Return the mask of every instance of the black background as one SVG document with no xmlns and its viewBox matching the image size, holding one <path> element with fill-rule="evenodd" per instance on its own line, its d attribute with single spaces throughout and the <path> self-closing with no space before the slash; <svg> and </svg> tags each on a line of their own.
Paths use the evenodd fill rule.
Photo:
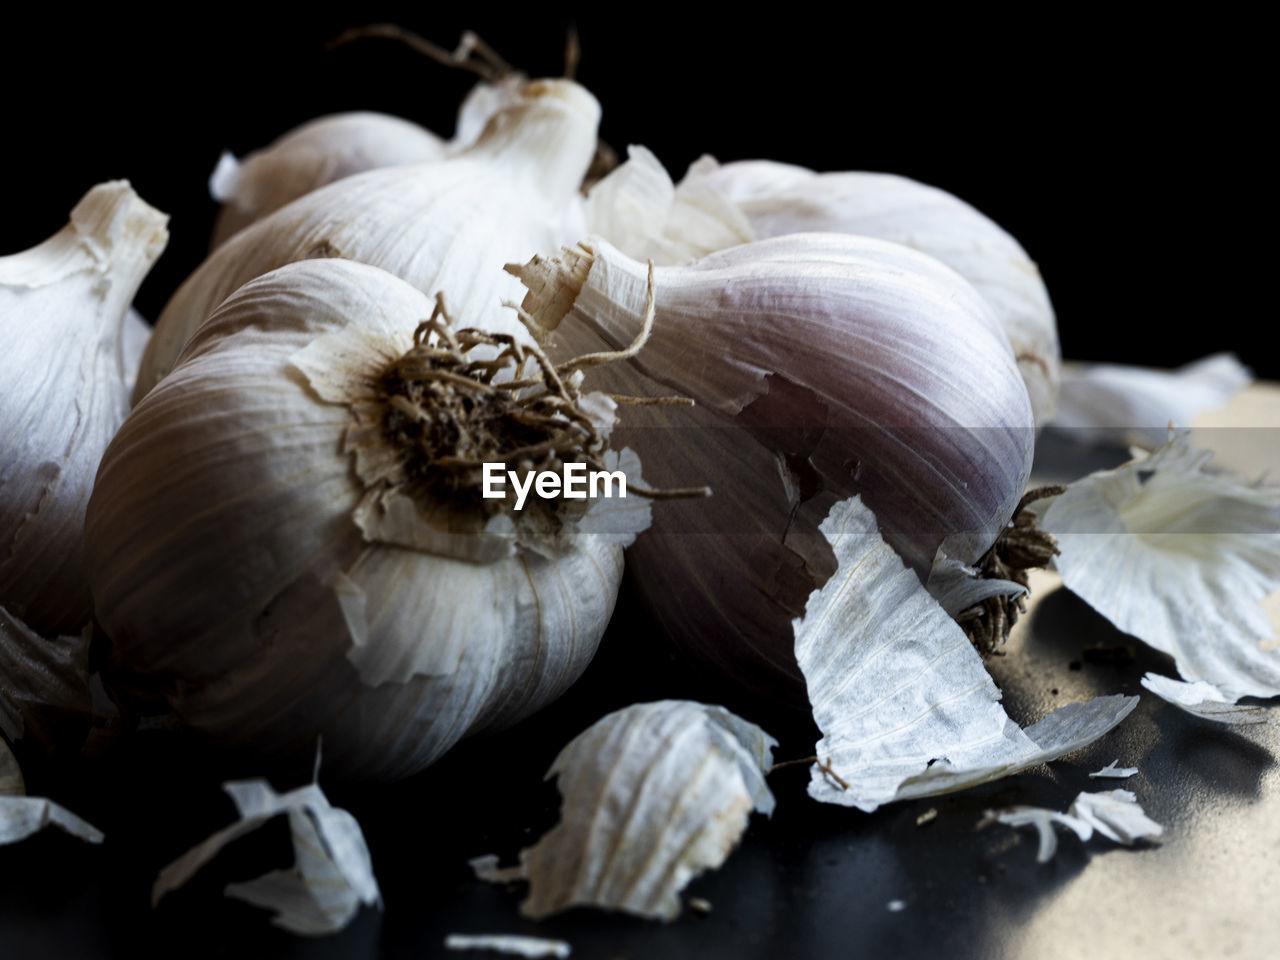
<svg viewBox="0 0 1280 960">
<path fill-rule="evenodd" d="M 91 12 L 46 7 L 6 16 L 2 29 L 6 191 L 13 195 L 0 222 L 0 251 L 22 250 L 58 228 L 81 193 L 98 180 L 127 176 L 145 199 L 172 215 L 170 247 L 141 291 L 138 305 L 151 320 L 205 251 L 214 209 L 207 197 L 206 178 L 224 147 L 242 155 L 315 115 L 368 108 L 401 114 L 447 136 L 471 75 L 441 67 L 390 41 L 370 40 L 326 54 L 323 42 L 355 23 L 395 20 L 450 48 L 468 26 L 529 74 L 560 74 L 566 25 L 577 22 L 583 50 L 578 77 L 603 104 L 602 137 L 620 150 L 632 142 L 650 146 L 676 177 L 703 151 L 724 160 L 766 157 L 820 168 L 891 171 L 938 185 L 969 201 L 1012 232 L 1038 261 L 1057 309 L 1066 356 L 1171 366 L 1216 349 L 1234 349 L 1263 376 L 1280 377 L 1280 361 L 1261 347 L 1274 321 L 1245 300 L 1270 255 L 1250 237 L 1273 202 L 1260 138 L 1265 111 L 1250 106 L 1263 80 L 1249 22 L 1160 19 L 1049 8 L 1036 15 L 941 15 L 919 8 L 890 17 L 858 4 L 835 14 L 796 4 L 766 12 L 744 6 L 558 5 L 367 4 L 347 6 L 197 5 L 145 16 L 106 6 Z"/>
</svg>

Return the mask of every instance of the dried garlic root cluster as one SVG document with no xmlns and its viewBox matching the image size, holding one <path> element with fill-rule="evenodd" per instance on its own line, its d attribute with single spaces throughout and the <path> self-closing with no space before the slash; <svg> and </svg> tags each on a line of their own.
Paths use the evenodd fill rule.
<svg viewBox="0 0 1280 960">
<path fill-rule="evenodd" d="M 402 119 L 363 112 L 319 118 L 239 162 L 226 154 L 209 183 L 223 209 L 209 256 L 173 294 L 149 338 L 128 305 L 166 240 L 165 220 L 120 180 L 92 188 L 53 239 L 0 261 L 0 320 L 8 379 L 0 435 L 0 844 L 52 824 L 95 843 L 103 834 L 50 800 L 28 797 L 7 740 L 52 744 L 59 717 L 95 717 L 104 698 L 89 663 L 105 660 L 113 697 L 164 705 L 216 743 L 253 750 L 267 763 L 325 746 L 326 769 L 351 778 L 396 779 L 422 770 L 464 737 L 514 724 L 555 699 L 585 671 L 610 621 L 626 561 L 643 601 L 664 632 L 694 657 L 766 701 L 808 705 L 820 732 L 808 791 L 814 799 L 862 810 L 984 783 L 1054 759 L 1104 737 L 1137 706 L 1118 694 L 1066 706 L 1024 729 L 1007 716 L 979 655 L 998 649 L 1024 606 L 1030 569 L 1054 562 L 1066 583 L 1118 626 L 1175 658 L 1182 681 L 1148 674 L 1143 686 L 1191 713 L 1228 724 L 1271 719 L 1241 697 L 1280 695 L 1280 658 L 1259 603 L 1280 586 L 1280 493 L 1207 470 L 1208 453 L 1150 431 L 1229 396 L 1248 376 L 1235 358 L 1216 357 L 1168 375 L 1107 367 L 1063 373 L 1053 309 L 1035 264 L 1014 238 L 964 201 L 892 174 L 814 171 L 774 161 L 696 162 L 678 184 L 643 146 L 602 177 L 598 101 L 573 79 L 527 80 L 471 36 L 453 53 L 427 52 L 481 75 L 449 141 Z M 772 738 L 760 727 L 709 704 L 662 700 L 610 713 L 573 740 L 550 767 L 563 796 L 562 821 L 504 871 L 482 857 L 481 876 L 528 881 L 527 917 L 589 905 L 671 920 L 686 882 L 724 862 L 755 812 L 771 813 Z M 180 885 L 225 844 L 278 814 L 289 817 L 297 865 L 228 889 L 299 934 L 336 931 L 380 897 L 360 826 L 312 785 L 282 795 L 254 780 L 226 784 L 241 817 L 161 873 L 154 898 Z M 1026 491 L 1036 436 L 1054 417 L 1083 436 L 1145 440 L 1151 453 L 1068 486 Z M 1042 860 L 1053 852 L 1053 824 L 1124 841 L 1161 832 L 1126 791 L 1080 795 L 1067 813 L 1018 807 L 991 816 L 1040 830 Z M 624 479 L 630 497 L 573 496 L 564 484 L 533 488 L 534 476 L 566 478 L 577 468 Z M 457 942 L 560 951 L 562 946 L 464 937 Z M 106 652 L 90 658 L 91 619 Z"/>
</svg>

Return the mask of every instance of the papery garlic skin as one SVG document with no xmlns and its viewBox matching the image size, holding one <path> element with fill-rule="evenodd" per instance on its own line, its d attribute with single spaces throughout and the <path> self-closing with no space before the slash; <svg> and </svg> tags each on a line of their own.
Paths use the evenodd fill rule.
<svg viewBox="0 0 1280 960">
<path fill-rule="evenodd" d="M 986 303 L 963 279 L 937 261 L 897 244 L 840 234 L 801 234 L 738 246 L 682 267 L 656 268 L 656 317 L 652 336 L 639 358 L 602 370 L 598 382 L 613 393 L 644 396 L 681 395 L 695 399 L 696 407 L 636 407 L 618 436 L 641 456 L 649 481 L 659 488 L 706 484 L 714 491 L 708 500 L 666 502 L 630 553 L 632 575 L 664 628 L 684 648 L 767 696 L 800 695 L 790 622 L 835 568 L 834 556 L 817 529 L 833 502 L 859 492 L 875 510 L 884 534 L 923 580 L 944 538 L 952 555 L 966 564 L 977 560 L 1008 521 L 1029 476 L 1033 439 L 1031 408 L 1007 341 Z M 523 304 L 574 354 L 625 344 L 639 324 L 645 301 L 646 269 L 605 242 L 592 240 L 590 256 L 565 255 L 560 264 L 540 260 L 518 269 L 530 291 Z"/>
<path fill-rule="evenodd" d="M 595 151 L 599 105 L 587 90 L 567 80 L 540 80 L 522 86 L 519 101 L 493 115 L 475 144 L 442 161 L 368 171 L 312 191 L 245 229 L 218 248 L 179 288 L 161 314 L 141 366 L 135 402 L 171 368 L 184 343 L 219 303 L 244 283 L 285 263 L 312 257 L 340 257 L 379 266 L 431 295 L 445 291 L 452 311 L 470 324 L 527 338 L 528 334 L 502 302 L 522 295 L 519 283 L 508 277 L 493 278 L 494 265 L 527 258 L 539 250 L 552 251 L 565 239 L 564 226 L 577 224 L 576 191 Z"/>
<path fill-rule="evenodd" d="M 128 372 L 124 336 L 126 315 L 137 288 L 165 246 L 167 217 L 143 202 L 124 180 L 94 186 L 72 211 L 69 224 L 44 243 L 21 253 L 0 258 L 0 332 L 6 345 L 0 363 L 5 388 L 0 394 L 0 593 L 0 604 L 41 634 L 78 633 L 91 618 L 92 608 L 82 565 L 83 517 L 100 457 L 128 410 Z"/>
<path fill-rule="evenodd" d="M 440 137 L 410 120 L 371 111 L 358 111 L 324 116 L 298 126 L 265 147 L 238 161 L 229 153 L 223 154 L 209 180 L 210 195 L 223 205 L 216 220 L 211 248 L 216 248 L 240 230 L 308 192 L 335 181 L 367 170 L 437 160 L 446 155 L 446 142 Z"/>
<path fill-rule="evenodd" d="M 376 268 L 341 260 L 312 260 L 286 266 L 246 285 L 220 307 L 192 340 L 174 371 L 134 409 L 104 457 L 86 522 L 88 561 L 97 614 L 120 664 L 166 697 L 179 717 L 219 741 L 272 754 L 310 751 L 322 734 L 328 770 L 365 778 L 395 778 L 423 769 L 465 734 L 515 721 L 557 697 L 587 667 L 611 614 L 622 570 L 622 537 L 580 535 L 552 558 L 518 548 L 490 563 L 474 563 L 375 541 L 356 524 L 356 512 L 366 491 L 344 446 L 353 418 L 348 405 L 321 398 L 304 368 L 315 370 L 314 345 L 336 334 L 363 335 L 365 346 L 331 354 L 333 365 L 347 364 L 352 384 L 371 378 L 412 345 L 414 329 L 434 306 L 420 291 Z"/>
<path fill-rule="evenodd" d="M 863 172 L 816 173 L 794 165 L 759 161 L 733 162 L 719 165 L 708 156 L 693 164 L 682 184 L 702 180 L 735 201 L 759 239 L 806 231 L 839 231 L 908 245 L 945 263 L 971 283 L 990 304 L 1009 339 L 1029 393 L 1037 425 L 1042 426 L 1053 419 L 1062 359 L 1052 305 L 1036 265 L 1012 236 L 978 210 L 948 192 L 898 175 Z"/>
<path fill-rule="evenodd" d="M 688 701 L 671 700 L 633 705 L 604 716 L 567 745 L 553 763 L 547 777 L 555 776 L 562 798 L 561 821 L 522 853 L 516 870 L 495 870 L 490 857 L 472 862 L 482 880 L 527 879 L 530 892 L 520 909 L 523 916 L 539 919 L 579 905 L 618 910 L 653 919 L 674 920 L 680 912 L 679 891 L 700 872 L 719 867 L 740 839 L 752 811 L 771 815 L 776 802 L 765 780 L 777 742 L 759 727 L 720 707 Z"/>
</svg>

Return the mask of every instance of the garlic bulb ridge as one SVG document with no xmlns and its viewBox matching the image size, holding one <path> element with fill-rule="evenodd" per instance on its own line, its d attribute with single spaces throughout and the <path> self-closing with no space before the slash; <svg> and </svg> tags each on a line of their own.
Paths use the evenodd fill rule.
<svg viewBox="0 0 1280 960">
<path fill-rule="evenodd" d="M 587 666 L 611 614 L 622 571 L 622 549 L 648 521 L 648 506 L 634 499 L 599 501 L 590 509 L 512 511 L 465 497 L 472 457 L 538 461 L 523 433 L 483 451 L 463 445 L 460 435 L 480 437 L 485 423 L 453 419 L 452 387 L 467 374 L 508 364 L 504 378 L 491 377 L 491 390 L 539 376 L 526 347 L 509 335 L 451 327 L 424 294 L 380 269 L 335 258 L 289 264 L 246 285 L 219 307 L 188 345 L 173 372 L 135 408 L 104 457 L 85 528 L 96 611 L 119 661 L 144 683 L 163 692 L 182 719 L 222 741 L 271 753 L 308 751 L 323 733 L 327 769 L 368 777 L 401 777 L 426 766 L 466 733 L 515 721 L 558 696 Z M 600 457 L 639 479 L 633 455 L 608 450 L 613 402 L 580 390 L 581 377 L 564 374 L 562 417 L 582 424 L 583 456 Z M 469 339 L 489 351 L 507 349 L 506 360 L 459 357 Z M 527 407 L 528 419 L 555 420 L 550 407 Z"/>
<path fill-rule="evenodd" d="M 127 310 L 140 283 L 165 246 L 167 217 L 143 202 L 124 180 L 94 186 L 72 211 L 69 224 L 44 243 L 21 253 L 0 258 L 0 326 L 6 346 L 0 361 L 6 387 L 0 402 L 0 603 L 41 634 L 78 633 L 91 617 L 91 605 L 82 565 L 82 532 L 84 512 L 100 457 L 128 410 L 128 360 L 124 339 Z"/>
</svg>

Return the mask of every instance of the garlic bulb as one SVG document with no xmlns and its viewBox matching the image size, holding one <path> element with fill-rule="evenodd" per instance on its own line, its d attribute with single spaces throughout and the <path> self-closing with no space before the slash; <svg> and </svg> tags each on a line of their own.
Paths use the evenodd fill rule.
<svg viewBox="0 0 1280 960">
<path fill-rule="evenodd" d="M 883 534 L 923 579 L 945 539 L 949 555 L 966 564 L 977 560 L 1007 523 L 1028 479 L 1033 442 L 1031 408 L 1006 338 L 986 303 L 962 278 L 936 261 L 901 245 L 841 234 L 800 234 L 734 247 L 683 267 L 657 268 L 655 328 L 641 356 L 603 371 L 598 382 L 613 393 L 646 396 L 679 393 L 697 401 L 693 410 L 653 406 L 634 409 L 618 436 L 639 453 L 650 481 L 661 487 L 705 483 L 714 490 L 710 500 L 666 503 L 631 552 L 633 577 L 669 635 L 720 670 L 766 694 L 799 693 L 790 621 L 835 568 L 834 556 L 817 528 L 834 502 L 858 492 L 875 511 Z M 574 353 L 626 344 L 639 326 L 645 301 L 645 268 L 601 240 L 561 257 L 512 268 L 531 290 L 523 306 Z"/>
<path fill-rule="evenodd" d="M 118 659 L 140 682 L 160 691 L 184 720 L 222 742 L 272 753 L 310 751 L 321 734 L 328 768 L 363 777 L 403 777 L 429 764 L 465 734 L 516 721 L 556 697 L 587 667 L 611 613 L 622 572 L 622 549 L 649 520 L 646 500 L 545 501 L 514 513 L 507 502 L 479 498 L 463 460 L 538 457 L 518 450 L 532 434 L 519 425 L 532 418 L 566 430 L 564 416 L 592 432 L 588 452 L 638 478 L 633 456 L 605 452 L 615 404 L 601 394 L 580 394 L 578 372 L 531 406 L 494 383 L 459 393 L 470 359 L 499 372 L 516 353 L 526 357 L 521 376 L 537 378 L 533 354 L 513 341 L 488 336 L 486 359 L 458 347 L 471 334 L 443 326 L 426 295 L 380 269 L 334 258 L 290 264 L 249 283 L 224 302 L 190 342 L 173 372 L 135 407 L 104 456 L 86 521 L 86 550 L 96 612 Z M 564 401 L 554 416 L 545 409 L 553 392 Z"/>
<path fill-rule="evenodd" d="M 5 389 L 0 397 L 0 578 L 0 604 L 40 634 L 77 633 L 90 620 L 92 609 L 82 567 L 82 521 L 99 459 L 129 409 L 124 333 L 127 310 L 136 290 L 167 242 L 166 217 L 142 201 L 124 180 L 93 187 L 72 211 L 69 224 L 49 239 L 28 251 L 0 258 L 0 329 L 6 344 L 0 364 Z"/>
<path fill-rule="evenodd" d="M 599 105 L 585 89 L 567 80 L 542 80 L 524 85 L 518 101 L 495 114 L 476 143 L 446 160 L 369 171 L 312 191 L 245 229 L 217 249 L 179 288 L 158 320 L 140 371 L 135 402 L 169 370 L 185 342 L 217 305 L 245 282 L 285 263 L 316 256 L 336 256 L 380 266 L 430 294 L 447 290 L 451 307 L 470 324 L 529 338 L 502 301 L 520 296 L 520 284 L 506 276 L 493 280 L 493 266 L 555 248 L 563 239 L 564 220 L 579 216 L 572 201 L 595 150 Z"/>
<path fill-rule="evenodd" d="M 860 172 L 818 173 L 794 165 L 757 160 L 719 165 L 709 156 L 694 163 L 676 191 L 717 193 L 737 207 L 758 240 L 813 230 L 851 233 L 907 245 L 942 261 L 963 276 L 988 301 L 1011 343 L 1019 369 L 1027 386 L 1038 426 L 1047 423 L 1053 416 L 1061 359 L 1054 312 L 1036 265 L 1013 237 L 970 205 L 942 190 L 896 175 Z M 611 176 L 622 176 L 635 157 Z"/>
<path fill-rule="evenodd" d="M 216 220 L 211 247 L 216 248 L 239 230 L 302 195 L 337 180 L 372 169 L 437 160 L 446 155 L 446 141 L 412 121 L 381 113 L 361 111 L 323 116 L 291 130 L 266 147 L 238 161 L 229 153 L 223 153 L 208 183 L 212 198 L 223 205 Z"/>
</svg>

